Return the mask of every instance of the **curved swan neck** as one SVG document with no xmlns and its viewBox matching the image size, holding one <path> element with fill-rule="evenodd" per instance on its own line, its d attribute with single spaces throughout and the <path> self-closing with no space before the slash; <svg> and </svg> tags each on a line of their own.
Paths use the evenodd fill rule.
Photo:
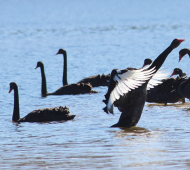
<svg viewBox="0 0 190 170">
<path fill-rule="evenodd" d="M 41 91 L 42 95 L 47 95 L 47 89 L 46 84 L 46 80 L 44 68 L 44 65 L 43 65 L 39 68 L 41 68 L 41 72 L 42 82 Z"/>
<path fill-rule="evenodd" d="M 18 88 L 17 86 L 16 86 L 14 89 L 14 108 L 13 113 L 12 120 L 16 122 L 20 119 L 19 104 Z"/>
<path fill-rule="evenodd" d="M 63 70 L 63 86 L 66 85 L 68 85 L 67 78 L 67 55 L 66 50 L 63 54 L 64 61 L 63 63 L 64 67 Z"/>
<path fill-rule="evenodd" d="M 179 70 L 179 77 L 184 77 L 186 74 L 181 71 L 183 70 Z"/>
<path fill-rule="evenodd" d="M 185 49 L 187 50 L 187 54 L 189 55 L 190 58 L 190 50 L 189 49 Z"/>
</svg>

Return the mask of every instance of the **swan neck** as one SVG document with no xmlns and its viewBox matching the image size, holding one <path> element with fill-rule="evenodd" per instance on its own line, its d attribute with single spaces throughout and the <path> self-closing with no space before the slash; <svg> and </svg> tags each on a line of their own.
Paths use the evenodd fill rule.
<svg viewBox="0 0 190 170">
<path fill-rule="evenodd" d="M 65 53 L 63 55 L 64 60 L 63 65 L 64 65 L 63 72 L 63 86 L 66 85 L 68 85 L 67 78 L 67 54 L 65 50 Z"/>
<path fill-rule="evenodd" d="M 47 93 L 46 80 L 44 68 L 43 64 L 40 68 L 41 68 L 41 72 L 42 82 L 41 91 L 42 95 L 46 95 Z"/>
<path fill-rule="evenodd" d="M 189 48 L 187 52 L 189 56 L 190 58 L 190 52 Z"/>
<path fill-rule="evenodd" d="M 154 61 L 152 65 L 151 65 L 149 69 L 153 68 L 154 66 L 156 70 L 156 72 L 157 72 L 164 62 L 167 57 L 171 52 L 173 49 L 171 45 L 163 51 Z"/>
<path fill-rule="evenodd" d="M 16 122 L 20 119 L 19 104 L 18 88 L 17 86 L 14 90 L 14 107 L 12 120 Z"/>
<path fill-rule="evenodd" d="M 184 74 L 181 69 L 179 72 L 179 77 L 183 77 L 184 75 Z"/>
<path fill-rule="evenodd" d="M 157 57 L 149 68 L 150 69 L 155 68 L 155 72 L 153 73 L 156 73 L 160 68 L 166 59 L 167 57 L 171 52 L 174 48 L 170 45 L 169 47 L 168 47 Z M 148 84 L 149 81 L 150 80 L 146 81 Z"/>
</svg>

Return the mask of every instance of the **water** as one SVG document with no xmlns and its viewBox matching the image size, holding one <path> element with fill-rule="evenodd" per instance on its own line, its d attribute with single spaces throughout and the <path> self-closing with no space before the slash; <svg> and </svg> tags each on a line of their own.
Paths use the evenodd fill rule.
<svg viewBox="0 0 190 170">
<path fill-rule="evenodd" d="M 142 116 L 137 126 L 129 129 L 115 128 L 108 128 L 117 122 L 120 115 L 118 110 L 114 109 L 115 115 L 107 115 L 101 110 L 104 106 L 102 101 L 107 90 L 106 86 L 95 88 L 99 93 L 95 94 L 55 96 L 41 97 L 41 84 L 40 69 L 35 69 L 37 61 L 44 61 L 48 91 L 53 92 L 62 86 L 63 56 L 55 55 L 59 48 L 64 48 L 68 55 L 68 83 L 74 83 L 86 77 L 98 74 L 109 74 L 113 68 L 142 67 L 144 59 L 148 57 L 154 59 L 169 45 L 174 38 L 186 38 L 183 43 L 169 55 L 163 66 L 171 73 L 175 67 L 179 67 L 189 75 L 189 59 L 186 55 L 179 64 L 178 59 L 178 51 L 183 48 L 189 48 L 190 40 L 190 23 L 188 22 L 190 6 L 190 1 L 155 0 L 154 2 L 149 0 L 142 1 L 138 0 L 134 1 L 130 0 L 120 1 L 113 0 L 109 1 L 91 1 L 85 0 L 81 1 L 19 0 L 2 0 L 0 7 L 0 70 L 1 74 L 0 87 L 1 120 L 0 129 L 0 169 L 110 169 L 190 169 L 189 137 L 190 133 L 189 124 L 190 120 L 189 101 L 184 105 L 178 104 L 166 106 L 146 103 Z M 21 118 L 33 110 L 47 107 L 68 106 L 72 114 L 77 115 L 73 121 L 42 123 L 22 123 L 18 124 L 11 121 L 13 108 L 13 93 L 9 94 L 9 82 L 17 82 L 19 90 Z"/>
</svg>

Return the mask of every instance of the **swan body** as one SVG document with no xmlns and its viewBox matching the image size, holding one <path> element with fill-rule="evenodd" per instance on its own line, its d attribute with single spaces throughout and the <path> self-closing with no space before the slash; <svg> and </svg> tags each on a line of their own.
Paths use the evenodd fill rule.
<svg viewBox="0 0 190 170">
<path fill-rule="evenodd" d="M 20 119 L 19 104 L 18 88 L 16 83 L 15 82 L 11 82 L 10 84 L 10 88 L 9 93 L 13 90 L 14 90 L 14 105 L 12 121 L 17 122 L 37 122 L 54 121 L 70 120 L 74 119 L 75 115 L 70 115 L 70 112 L 68 108 L 66 107 L 61 107 L 63 106 L 52 108 L 47 108 L 35 110 L 26 115 L 25 117 L 21 118 Z"/>
<path fill-rule="evenodd" d="M 190 100 L 190 78 L 188 78 L 188 79 L 180 84 L 179 89 L 179 93 L 184 97 Z"/>
<path fill-rule="evenodd" d="M 162 79 L 162 84 L 159 85 L 147 91 L 147 97 L 146 101 L 150 103 L 165 103 L 163 104 L 167 105 L 167 103 L 175 103 L 180 101 L 184 103 L 185 102 L 185 98 L 179 93 L 178 89 L 181 83 L 185 81 L 186 79 L 182 77 L 178 77 L 176 78 L 170 78 L 163 80 Z"/>
<path fill-rule="evenodd" d="M 89 83 L 93 86 L 91 87 L 107 86 L 109 85 L 110 74 L 106 75 L 102 74 L 103 75 L 97 75 L 85 78 L 78 82 L 79 83 Z"/>
<path fill-rule="evenodd" d="M 122 112 L 118 122 L 111 127 L 128 127 L 135 126 L 138 122 L 141 116 L 144 106 L 146 99 L 147 90 L 147 86 L 149 81 L 152 77 L 160 68 L 169 54 L 174 48 L 178 47 L 183 40 L 179 39 L 174 39 L 167 49 L 165 49 L 154 61 L 148 68 L 144 69 L 139 69 L 136 73 L 135 69 L 127 69 L 119 71 L 115 69 L 112 72 L 110 77 L 110 81 L 108 89 L 108 91 L 105 96 L 106 100 L 103 100 L 106 105 L 106 106 L 103 110 L 107 113 L 112 113 L 113 107 L 113 105 L 117 107 Z M 130 82 L 131 84 L 127 84 L 127 86 L 125 82 Z"/>
<path fill-rule="evenodd" d="M 42 96 L 53 95 L 68 95 L 72 94 L 74 95 L 78 94 L 93 93 L 97 93 L 96 91 L 92 90 L 92 86 L 89 84 L 82 83 L 72 84 L 66 85 L 60 88 L 54 92 L 52 93 L 48 93 L 47 91 L 46 80 L 44 68 L 44 64 L 41 61 L 37 62 L 36 70 L 39 66 L 41 70 L 42 83 L 41 90 Z"/>
</svg>

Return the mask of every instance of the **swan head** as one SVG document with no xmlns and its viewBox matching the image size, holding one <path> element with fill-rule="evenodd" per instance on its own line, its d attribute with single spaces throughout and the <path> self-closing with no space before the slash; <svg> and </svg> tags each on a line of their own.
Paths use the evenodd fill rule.
<svg viewBox="0 0 190 170">
<path fill-rule="evenodd" d="M 179 63 L 180 61 L 183 57 L 184 56 L 187 54 L 188 54 L 190 58 L 190 50 L 186 48 L 182 49 L 179 51 Z"/>
<path fill-rule="evenodd" d="M 184 39 L 174 39 L 171 44 L 171 46 L 173 49 L 178 47 L 181 43 L 182 42 L 186 40 Z"/>
<path fill-rule="evenodd" d="M 182 71 L 180 68 L 175 68 L 173 71 L 173 72 L 170 77 L 172 77 L 174 75 L 178 75 L 183 72 Z"/>
<path fill-rule="evenodd" d="M 62 49 L 59 49 L 57 53 L 55 55 L 61 54 L 65 55 L 66 54 L 66 50 Z"/>
<path fill-rule="evenodd" d="M 149 58 L 148 58 L 144 60 L 144 63 L 142 68 L 146 66 L 146 65 L 150 65 L 152 62 L 153 61 Z"/>
<path fill-rule="evenodd" d="M 11 82 L 10 84 L 10 88 L 9 92 L 10 94 L 12 90 L 17 88 L 17 84 L 15 82 Z"/>
<path fill-rule="evenodd" d="M 38 61 L 35 69 L 37 69 L 39 67 L 43 67 L 43 63 L 40 61 Z"/>
</svg>

